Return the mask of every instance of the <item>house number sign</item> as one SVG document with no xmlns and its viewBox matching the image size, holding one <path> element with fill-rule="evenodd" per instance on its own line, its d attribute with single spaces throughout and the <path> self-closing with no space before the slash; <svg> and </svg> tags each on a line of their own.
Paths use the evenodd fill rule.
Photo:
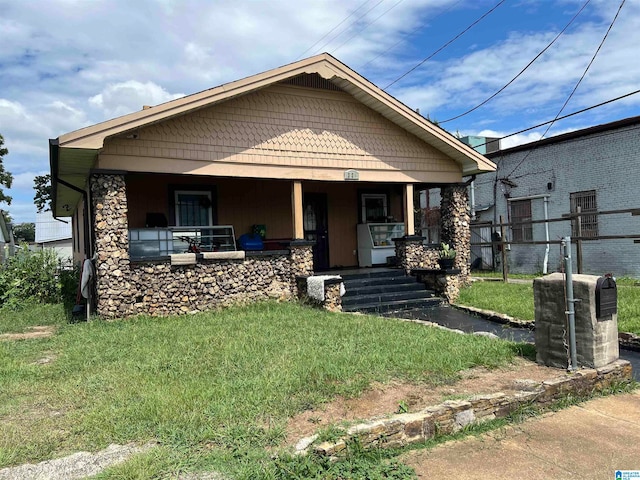
<svg viewBox="0 0 640 480">
<path fill-rule="evenodd" d="M 351 181 L 358 181 L 359 179 L 359 173 L 357 170 L 351 169 L 350 170 L 346 170 L 344 173 L 344 180 Z"/>
</svg>

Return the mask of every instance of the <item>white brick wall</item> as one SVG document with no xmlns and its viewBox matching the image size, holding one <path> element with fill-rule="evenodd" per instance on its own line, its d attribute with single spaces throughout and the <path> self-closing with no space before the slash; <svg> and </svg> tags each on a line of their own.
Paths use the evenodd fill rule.
<svg viewBox="0 0 640 480">
<path fill-rule="evenodd" d="M 528 151 L 518 151 L 491 158 L 498 166 L 497 175 L 499 179 L 507 176 L 517 186 L 511 187 L 498 182 L 496 192 L 497 210 L 491 209 L 478 214 L 479 221 L 492 221 L 500 215 L 508 217 L 506 194 L 511 198 L 549 194 L 549 218 L 557 218 L 570 212 L 570 193 L 588 190 L 596 190 L 597 206 L 601 211 L 640 207 L 640 121 L 638 124 L 592 134 L 541 146 L 531 152 L 515 171 L 511 173 L 526 155 Z M 610 272 L 617 276 L 631 276 L 640 278 L 640 244 L 634 243 L 633 239 L 583 241 L 583 259 L 584 273 L 595 274 Z M 511 272 L 528 273 L 541 272 L 545 245 L 513 245 L 509 257 Z M 633 217 L 629 214 L 598 216 L 599 235 L 619 235 L 640 234 L 640 216 Z M 494 185 L 496 174 L 485 174 L 476 178 L 476 205 L 493 205 Z M 557 239 L 571 234 L 570 222 L 549 223 L 550 239 Z M 552 245 L 550 251 L 549 272 L 556 270 L 561 260 L 559 245 Z M 543 220 L 543 199 L 533 199 L 532 204 L 533 220 Z M 533 235 L 535 240 L 545 240 L 544 224 L 534 225 Z M 574 246 L 573 259 L 576 270 L 576 258 Z M 547 183 L 552 183 L 552 188 L 548 189 Z"/>
</svg>

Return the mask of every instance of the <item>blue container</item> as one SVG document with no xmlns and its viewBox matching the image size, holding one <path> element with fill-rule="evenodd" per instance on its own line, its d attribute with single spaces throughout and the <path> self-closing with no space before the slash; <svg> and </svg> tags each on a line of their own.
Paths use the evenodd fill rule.
<svg viewBox="0 0 640 480">
<path fill-rule="evenodd" d="M 259 235 L 246 233 L 242 235 L 238 238 L 238 242 L 242 250 L 249 251 L 256 251 L 263 250 L 264 245 L 262 239 Z"/>
</svg>

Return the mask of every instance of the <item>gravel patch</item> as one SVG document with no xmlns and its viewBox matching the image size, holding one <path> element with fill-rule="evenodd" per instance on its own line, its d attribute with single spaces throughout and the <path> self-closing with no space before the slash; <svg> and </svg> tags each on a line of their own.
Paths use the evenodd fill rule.
<svg viewBox="0 0 640 480">
<path fill-rule="evenodd" d="M 155 446 L 152 442 L 142 446 L 130 444 L 124 446 L 115 444 L 110 445 L 105 449 L 96 453 L 82 452 L 75 453 L 66 457 L 41 462 L 37 464 L 27 464 L 15 467 L 0 469 L 0 480 L 65 480 L 80 479 L 97 474 L 109 467 L 123 462 L 135 454 L 147 451 Z"/>
</svg>

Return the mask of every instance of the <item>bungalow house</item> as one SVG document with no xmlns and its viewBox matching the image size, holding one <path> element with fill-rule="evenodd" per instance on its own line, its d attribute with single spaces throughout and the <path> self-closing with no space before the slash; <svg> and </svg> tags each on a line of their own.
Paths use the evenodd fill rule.
<svg viewBox="0 0 640 480">
<path fill-rule="evenodd" d="M 195 311 L 262 298 L 290 298 L 296 294 L 296 277 L 332 268 L 382 263 L 380 256 L 363 263 L 365 248 L 391 248 L 406 269 L 433 261 L 421 238 L 414 235 L 414 190 L 435 186 L 443 187 L 443 238 L 459 250 L 458 266 L 465 275 L 468 261 L 468 205 L 462 177 L 495 170 L 494 164 L 326 53 L 275 69 L 62 135 L 50 141 L 54 217 L 72 217 L 75 261 L 95 257 L 97 308 L 102 316 L 120 316 L 140 313 L 165 314 Z M 236 238 L 256 230 L 265 238 L 251 237 L 238 248 Z"/>
</svg>

